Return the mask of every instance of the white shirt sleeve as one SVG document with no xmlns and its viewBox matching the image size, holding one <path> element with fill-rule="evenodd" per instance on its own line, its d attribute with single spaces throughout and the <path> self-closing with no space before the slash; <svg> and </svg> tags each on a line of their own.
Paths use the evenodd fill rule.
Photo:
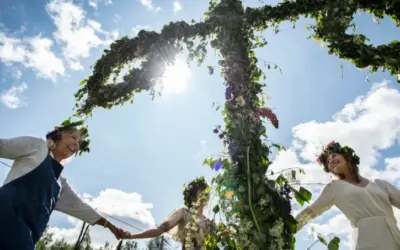
<svg viewBox="0 0 400 250">
<path fill-rule="evenodd" d="M 60 196 L 56 205 L 55 210 L 59 211 L 89 223 L 90 225 L 94 225 L 102 216 L 95 210 L 85 202 L 81 199 L 79 197 L 72 189 L 64 177 L 60 177 L 62 188 Z"/>
<path fill-rule="evenodd" d="M 320 194 L 316 200 L 310 205 L 303 210 L 297 215 L 295 219 L 296 219 L 298 223 L 297 227 L 297 231 L 299 231 L 311 220 L 317 217 L 333 206 L 335 203 L 335 196 L 334 183 L 332 182 L 323 188 Z"/>
<path fill-rule="evenodd" d="M 48 150 L 46 142 L 43 139 L 29 136 L 25 136 L 23 137 L 18 137 L 7 139 L 0 139 L 0 158 L 4 158 L 14 160 L 12 167 L 5 180 L 3 184 L 6 184 L 13 180 L 18 178 L 28 173 L 34 169 L 41 164 L 48 154 Z"/>
<path fill-rule="evenodd" d="M 34 155 L 42 151 L 47 149 L 46 143 L 43 139 L 29 136 L 25 136 L 23 137 L 18 137 L 7 139 L 0 139 L 0 158 L 3 158 L 13 160 Z M 44 159 L 39 159 L 42 160 Z"/>
</svg>

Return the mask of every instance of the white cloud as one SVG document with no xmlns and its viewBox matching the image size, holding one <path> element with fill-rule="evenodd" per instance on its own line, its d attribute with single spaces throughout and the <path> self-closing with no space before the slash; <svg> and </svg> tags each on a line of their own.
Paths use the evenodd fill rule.
<svg viewBox="0 0 400 250">
<path fill-rule="evenodd" d="M 207 146 L 207 142 L 206 140 L 202 140 L 200 143 L 201 145 L 201 149 L 197 151 L 194 157 L 196 158 L 194 159 L 200 159 L 201 157 L 205 157 L 206 155 Z"/>
<path fill-rule="evenodd" d="M 99 0 L 89 0 L 88 2 L 89 6 L 90 6 L 96 9 L 98 8 L 98 4 Z M 107 5 L 109 5 L 113 3 L 113 1 L 111 0 L 104 0 L 104 4 Z"/>
<path fill-rule="evenodd" d="M 93 7 L 93 8 L 97 9 L 98 5 L 98 4 L 97 0 L 89 0 L 88 2 L 89 6 Z"/>
<path fill-rule="evenodd" d="M 80 59 L 89 57 L 91 49 L 110 44 L 113 39 L 113 35 L 101 29 L 101 24 L 93 20 L 87 19 L 85 11 L 80 6 L 76 5 L 70 0 L 53 0 L 46 5 L 46 8 L 50 16 L 53 20 L 56 26 L 56 30 L 53 34 L 56 40 L 61 46 L 63 50 L 63 55 L 67 61 L 72 70 L 82 69 L 82 65 L 80 63 Z M 94 2 L 90 2 L 91 6 L 95 6 Z M 105 3 L 110 3 L 110 0 Z"/>
<path fill-rule="evenodd" d="M 182 10 L 183 7 L 182 6 L 178 0 L 175 0 L 173 3 L 173 10 L 174 12 L 178 12 L 178 11 Z"/>
<path fill-rule="evenodd" d="M 121 21 L 121 16 L 117 14 L 115 14 L 114 17 L 114 22 L 119 23 L 117 22 Z"/>
<path fill-rule="evenodd" d="M 159 7 L 154 6 L 152 0 L 140 0 L 141 4 L 150 10 L 152 10 L 156 12 L 158 12 L 162 10 L 161 7 L 157 6 Z"/>
<path fill-rule="evenodd" d="M 2 93 L 0 97 L 1 102 L 5 105 L 10 108 L 15 109 L 21 106 L 23 103 L 21 99 L 22 98 L 22 94 L 27 88 L 28 87 L 26 83 L 22 83 L 22 84 L 18 86 L 14 86 Z"/>
<path fill-rule="evenodd" d="M 328 183 L 331 177 L 323 171 L 321 166 L 317 165 L 315 160 L 322 147 L 332 140 L 339 142 L 343 145 L 349 145 L 354 149 L 361 159 L 360 168 L 360 173 L 367 178 L 381 178 L 396 184 L 400 181 L 400 157 L 392 158 L 382 158 L 383 151 L 393 147 L 397 147 L 400 139 L 400 113 L 397 109 L 400 105 L 400 91 L 389 87 L 389 82 L 385 81 L 383 83 L 375 84 L 366 95 L 357 97 L 353 102 L 345 105 L 340 111 L 333 115 L 332 120 L 323 122 L 311 121 L 297 125 L 292 130 L 293 137 L 292 146 L 286 151 L 279 152 L 271 168 L 275 173 L 288 168 L 303 168 L 307 175 L 297 175 L 301 183 Z M 317 232 L 326 233 L 349 234 L 351 228 L 344 215 L 340 214 L 333 217 L 322 225 L 314 223 L 310 225 L 317 227 Z M 321 185 L 310 185 L 314 198 L 318 195 Z M 377 165 L 381 161 L 385 163 L 383 167 Z M 400 215 L 397 210 L 396 215 Z"/>
<path fill-rule="evenodd" d="M 34 37 L 16 38 L 0 32 L 0 60 L 7 65 L 11 65 L 17 63 L 22 65 L 27 68 L 30 68 L 37 72 L 39 77 L 51 79 L 55 82 L 57 75 L 63 75 L 65 71 L 64 64 L 51 50 L 53 43 L 52 41 L 46 38 L 42 38 L 40 34 Z"/>
<path fill-rule="evenodd" d="M 22 71 L 18 69 L 14 69 L 16 70 L 12 71 L 12 77 L 18 80 L 22 77 Z"/>
<path fill-rule="evenodd" d="M 134 193 L 126 193 L 122 191 L 114 189 L 106 189 L 97 196 L 92 196 L 88 194 L 85 194 L 81 196 L 85 201 L 93 207 L 106 214 L 115 217 L 132 225 L 134 225 L 142 229 L 155 225 L 154 219 L 150 211 L 152 209 L 153 205 L 142 201 L 141 195 Z M 54 225 L 50 226 L 49 231 L 55 234 L 54 235 L 55 239 L 65 239 L 67 242 L 74 243 L 78 237 L 82 226 L 82 222 L 72 217 L 68 216 L 67 219 L 72 227 L 68 228 L 60 228 Z M 103 246 L 107 242 L 114 244 L 117 242 L 114 236 L 109 230 L 99 226 L 90 227 L 90 234 L 94 246 L 97 247 Z M 112 223 L 129 231 L 134 231 L 136 230 L 111 218 L 106 218 L 111 220 Z"/>
</svg>

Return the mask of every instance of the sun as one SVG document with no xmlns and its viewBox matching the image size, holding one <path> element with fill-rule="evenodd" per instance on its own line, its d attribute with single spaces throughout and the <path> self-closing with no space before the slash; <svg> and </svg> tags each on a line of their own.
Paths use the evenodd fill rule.
<svg viewBox="0 0 400 250">
<path fill-rule="evenodd" d="M 191 76 L 191 72 L 189 68 L 186 63 L 185 63 L 181 60 L 176 60 L 174 65 L 167 66 L 167 67 L 164 74 L 161 85 L 162 93 L 165 94 L 180 94 L 184 92 L 187 88 L 188 83 L 189 79 Z"/>
</svg>

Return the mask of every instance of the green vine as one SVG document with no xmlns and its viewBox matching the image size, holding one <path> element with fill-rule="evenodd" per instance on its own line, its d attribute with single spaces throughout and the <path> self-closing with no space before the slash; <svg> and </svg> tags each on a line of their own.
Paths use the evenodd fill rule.
<svg viewBox="0 0 400 250">
<path fill-rule="evenodd" d="M 192 20 L 191 24 L 181 21 L 165 25 L 160 33 L 142 30 L 135 38 L 124 37 L 115 41 L 96 63 L 90 76 L 81 83 L 81 87 L 76 93 L 76 117 L 83 120 L 92 115 L 94 109 L 99 107 L 108 109 L 134 100 L 134 95 L 142 91 L 148 91 L 154 96 L 157 92 L 155 87 L 160 83 L 167 65 L 174 63 L 175 57 L 184 50 L 188 51 L 188 62 L 195 61 L 200 64 L 205 60 L 208 44 L 219 53 L 220 59 L 217 66 L 208 66 L 209 73 L 213 75 L 215 68 L 220 69 L 226 90 L 225 94 L 226 100 L 222 113 L 225 125 L 219 125 L 214 131 L 223 141 L 227 149 L 225 156 L 216 159 L 208 158 L 203 162 L 218 171 L 213 180 L 219 200 L 218 212 L 225 221 L 220 228 L 233 228 L 234 234 L 228 236 L 208 235 L 205 244 L 207 249 L 219 249 L 217 245 L 221 243 L 224 249 L 294 249 L 295 243 L 296 222 L 291 213 L 291 200 L 293 196 L 300 205 L 311 200 L 311 193 L 303 187 L 296 189 L 291 184 L 296 178 L 296 173 L 305 174 L 300 170 L 291 170 L 289 176 L 281 173 L 277 179 L 269 178 L 266 174 L 271 163 L 270 154 L 272 148 L 284 150 L 283 146 L 267 142 L 267 134 L 263 118 L 267 119 L 275 128 L 279 127 L 278 118 L 270 108 L 266 107 L 262 95 L 266 75 L 258 66 L 259 61 L 255 53 L 255 48 L 261 48 L 267 44 L 264 38 L 254 34 L 272 27 L 277 34 L 280 22 L 289 21 L 295 23 L 301 15 L 313 19 L 317 22 L 309 29 L 313 32 L 312 37 L 327 44 L 328 52 L 349 61 L 359 68 L 371 67 L 372 72 L 382 69 L 387 70 L 393 75 L 400 75 L 400 45 L 397 40 L 385 45 L 374 46 L 368 43 L 368 39 L 362 34 L 347 34 L 348 29 L 353 26 L 353 16 L 358 11 L 366 11 L 379 18 L 390 16 L 400 27 L 400 3 L 395 0 L 376 1 L 368 0 L 333 1 L 323 0 L 315 1 L 307 0 L 285 1 L 275 6 L 264 5 L 258 8 L 245 8 L 240 0 L 211 0 L 203 22 L 196 22 Z M 125 67 L 131 68 L 121 81 L 117 83 L 117 77 Z M 336 236 L 329 244 L 330 249 L 337 249 L 340 241 Z M 276 64 L 267 62 L 268 70 L 271 64 L 278 69 Z"/>
</svg>

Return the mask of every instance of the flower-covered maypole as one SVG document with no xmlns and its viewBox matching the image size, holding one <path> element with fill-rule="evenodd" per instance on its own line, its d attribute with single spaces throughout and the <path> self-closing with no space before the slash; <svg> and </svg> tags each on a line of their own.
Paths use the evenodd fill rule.
<svg viewBox="0 0 400 250">
<path fill-rule="evenodd" d="M 254 31 L 245 20 L 243 7 L 240 0 L 221 0 L 218 4 L 212 5 L 208 14 L 209 21 L 218 25 L 218 32 L 210 44 L 220 52 L 221 59 L 218 63 L 222 68 L 226 89 L 226 100 L 224 112 L 225 129 L 219 127 L 214 131 L 219 134 L 227 148 L 229 156 L 225 159 L 219 159 L 208 162 L 213 168 L 223 168 L 215 179 L 222 202 L 222 210 L 229 224 L 236 228 L 237 242 L 242 249 L 289 249 L 294 242 L 292 229 L 295 222 L 290 213 L 290 202 L 279 191 L 274 182 L 269 182 L 265 177 L 269 164 L 269 148 L 261 139 L 267 135 L 261 117 L 266 116 L 270 119 L 274 126 L 278 128 L 278 121 L 272 110 L 260 106 L 263 87 L 259 80 L 263 72 L 257 67 L 257 59 L 254 55 L 255 39 Z"/>
</svg>

